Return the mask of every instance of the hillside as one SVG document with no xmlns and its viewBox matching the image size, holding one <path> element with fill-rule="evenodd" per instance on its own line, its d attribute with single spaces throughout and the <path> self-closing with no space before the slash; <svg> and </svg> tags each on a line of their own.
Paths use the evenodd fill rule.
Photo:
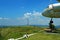
<svg viewBox="0 0 60 40">
<path fill-rule="evenodd" d="M 36 33 L 36 32 L 40 31 L 41 28 L 40 27 L 28 26 L 21 26 L 13 27 L 15 26 L 11 27 L 8 27 L 0 28 L 0 40 L 6 40 L 10 38 L 17 38 L 22 36 L 27 33 L 29 34 L 32 33 Z"/>
<path fill-rule="evenodd" d="M 22 40 L 60 40 L 60 34 L 56 33 L 48 33 L 44 32 L 40 32 L 34 35 L 29 37 L 30 38 L 24 39 Z"/>
<path fill-rule="evenodd" d="M 46 29 L 44 28 L 43 28 L 35 26 L 9 26 L 7 27 L 6 27 L 2 28 L 4 27 L 0 28 L 0 40 L 6 40 L 12 38 L 16 38 L 14 39 L 22 37 L 24 34 L 29 33 L 27 34 L 38 33 L 34 35 L 29 37 L 30 38 L 25 39 L 27 38 L 21 39 L 24 40 L 60 40 L 60 28 L 59 30 L 58 28 L 59 32 L 58 30 L 59 33 L 53 34 L 55 33 L 47 33 L 42 29 Z"/>
</svg>

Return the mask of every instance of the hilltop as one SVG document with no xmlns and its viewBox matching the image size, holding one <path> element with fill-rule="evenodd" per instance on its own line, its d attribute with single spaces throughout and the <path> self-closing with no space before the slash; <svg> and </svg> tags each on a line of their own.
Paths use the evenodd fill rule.
<svg viewBox="0 0 60 40">
<path fill-rule="evenodd" d="M 30 38 L 24 39 L 22 40 L 60 40 L 60 34 L 56 33 L 50 33 L 40 32 L 34 35 L 29 37 Z"/>
<path fill-rule="evenodd" d="M 2 39 L 6 40 L 10 38 L 18 38 L 22 36 L 27 33 L 29 34 L 38 32 L 38 30 L 39 32 L 41 28 L 40 27 L 28 26 L 11 26 L 7 27 L 4 27 L 0 28 L 0 40 L 4 40 Z"/>
<path fill-rule="evenodd" d="M 21 37 L 25 34 L 28 33 L 28 34 L 37 33 L 37 34 L 30 37 L 26 39 L 21 39 L 23 40 L 60 40 L 60 32 L 60 28 L 58 29 L 59 31 L 58 30 L 59 33 L 55 34 L 48 33 L 50 34 L 44 33 L 45 31 L 44 32 L 45 27 L 43 28 L 35 26 L 8 26 L 6 27 L 1 27 L 0 30 L 0 40 L 6 40 L 12 38 L 16 38 L 14 39 Z M 43 27 L 43 26 L 42 25 L 42 27 Z M 55 38 L 56 39 L 54 39 L 54 38 Z"/>
</svg>

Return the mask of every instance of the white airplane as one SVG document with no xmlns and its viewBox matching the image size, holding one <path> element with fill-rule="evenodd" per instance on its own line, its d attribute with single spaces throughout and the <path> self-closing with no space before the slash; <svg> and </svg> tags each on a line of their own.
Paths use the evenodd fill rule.
<svg viewBox="0 0 60 40">
<path fill-rule="evenodd" d="M 60 18 L 60 3 L 56 3 L 54 4 L 50 4 L 49 7 L 44 10 L 42 14 L 43 16 L 51 18 Z"/>
</svg>

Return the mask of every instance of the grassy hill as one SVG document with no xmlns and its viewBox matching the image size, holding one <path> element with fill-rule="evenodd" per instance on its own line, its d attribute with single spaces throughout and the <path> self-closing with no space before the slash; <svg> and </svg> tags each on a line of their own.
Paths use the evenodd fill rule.
<svg viewBox="0 0 60 40">
<path fill-rule="evenodd" d="M 41 28 L 40 27 L 28 26 L 18 26 L 14 27 L 16 26 L 9 27 L 11 26 L 8 27 L 0 28 L 0 40 L 6 40 L 10 38 L 18 38 L 22 36 L 27 33 L 30 34 L 31 33 L 35 33 L 39 31 L 40 31 Z"/>
<path fill-rule="evenodd" d="M 42 32 L 40 32 L 32 36 L 30 36 L 30 37 L 26 39 L 21 39 L 24 40 L 60 40 L 60 34 L 56 33 L 48 33 L 44 32 L 46 33 Z"/>
<path fill-rule="evenodd" d="M 36 27 L 36 26 L 8 26 L 8 27 L 5 27 L 3 28 L 2 27 L 0 28 L 0 40 L 6 40 L 11 38 L 19 38 L 19 37 L 22 37 L 24 34 L 28 33 L 28 34 L 31 34 L 31 33 L 38 33 L 36 35 L 34 35 L 26 39 L 22 39 L 22 40 L 60 40 L 60 33 L 59 34 L 52 34 L 52 33 L 44 33 L 44 31 L 43 30 L 44 28 L 41 28 L 41 27 Z M 60 32 L 60 31 L 57 31 Z M 59 30 L 60 30 L 60 29 Z"/>
</svg>

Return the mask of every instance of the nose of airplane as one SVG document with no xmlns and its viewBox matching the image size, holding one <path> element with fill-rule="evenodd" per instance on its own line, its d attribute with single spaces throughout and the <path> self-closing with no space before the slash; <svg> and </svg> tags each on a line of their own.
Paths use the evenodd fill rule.
<svg viewBox="0 0 60 40">
<path fill-rule="evenodd" d="M 58 3 L 54 4 L 49 5 L 49 7 L 44 10 L 42 14 L 43 16 L 51 18 L 60 18 L 60 3 Z"/>
</svg>

